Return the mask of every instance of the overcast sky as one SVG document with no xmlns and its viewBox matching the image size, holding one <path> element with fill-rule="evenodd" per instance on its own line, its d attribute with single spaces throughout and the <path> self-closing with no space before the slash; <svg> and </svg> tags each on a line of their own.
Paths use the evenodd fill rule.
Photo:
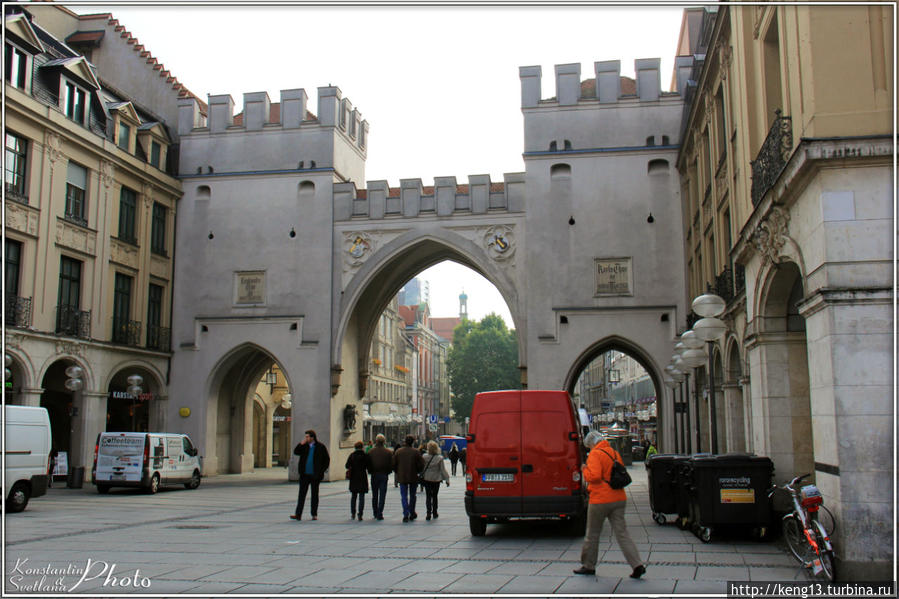
<svg viewBox="0 0 899 599">
<path fill-rule="evenodd" d="M 418 178 L 430 186 L 435 176 L 454 176 L 463 184 L 471 174 L 489 174 L 492 181 L 502 181 L 504 173 L 523 171 L 523 136 L 518 66 L 541 65 L 543 73 L 543 98 L 554 97 L 554 64 L 580 63 L 582 79 L 592 78 L 594 61 L 621 60 L 622 75 L 634 77 L 634 59 L 661 57 L 663 91 L 669 88 L 683 5 L 602 4 L 572 7 L 542 6 L 373 7 L 280 5 L 276 6 L 210 4 L 205 6 L 141 5 L 134 1 L 69 7 L 80 13 L 109 12 L 186 87 L 198 96 L 230 94 L 240 112 L 244 93 L 264 91 L 277 103 L 282 89 L 305 88 L 312 112 L 317 111 L 317 87 L 336 84 L 370 124 L 365 180 L 386 180 L 394 187 L 404 178 Z M 421 276 L 430 281 L 432 316 L 452 316 L 458 314 L 458 294 L 465 288 L 471 318 L 479 319 L 490 312 L 498 312 L 511 324 L 506 306 L 491 284 L 469 270 L 439 266 Z"/>
</svg>

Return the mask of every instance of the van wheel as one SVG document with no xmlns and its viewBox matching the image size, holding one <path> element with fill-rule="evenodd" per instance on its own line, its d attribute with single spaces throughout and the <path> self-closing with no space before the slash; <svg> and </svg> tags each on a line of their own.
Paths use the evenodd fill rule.
<svg viewBox="0 0 899 599">
<path fill-rule="evenodd" d="M 486 531 L 486 526 L 487 524 L 486 519 L 473 516 L 469 516 L 470 531 L 473 536 L 484 536 Z"/>
<path fill-rule="evenodd" d="M 109 493 L 110 488 L 108 485 L 104 485 L 98 484 L 97 486 L 97 490 L 99 494 L 105 494 Z"/>
<path fill-rule="evenodd" d="M 8 512 L 15 513 L 23 511 L 26 507 L 30 498 L 30 494 L 28 486 L 20 482 L 14 485 L 9 494 L 6 501 L 6 509 Z"/>
<path fill-rule="evenodd" d="M 156 494 L 158 492 L 160 484 L 160 478 L 158 473 L 154 473 L 151 478 L 150 483 L 148 489 L 148 493 L 152 494 Z"/>
<path fill-rule="evenodd" d="M 196 489 L 200 484 L 201 479 L 200 474 L 198 470 L 194 470 L 190 481 L 184 484 L 186 489 Z"/>
</svg>

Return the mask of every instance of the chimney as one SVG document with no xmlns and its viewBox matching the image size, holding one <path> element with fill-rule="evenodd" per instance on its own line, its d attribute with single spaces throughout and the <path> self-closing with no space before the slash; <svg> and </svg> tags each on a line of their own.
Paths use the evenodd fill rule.
<svg viewBox="0 0 899 599">
<path fill-rule="evenodd" d="M 305 118 L 307 101 L 307 96 L 304 89 L 300 88 L 299 89 L 281 90 L 280 101 L 280 117 L 282 126 L 287 129 L 298 128 Z"/>
<path fill-rule="evenodd" d="M 684 96 L 687 85 L 687 81 L 689 80 L 693 65 L 693 56 L 677 56 L 675 59 L 675 67 L 677 92 Z"/>
<path fill-rule="evenodd" d="M 636 84 L 638 97 L 642 101 L 655 101 L 659 99 L 660 93 L 660 58 L 654 58 L 650 59 L 635 59 Z"/>
<path fill-rule="evenodd" d="M 620 60 L 605 61 L 595 62 L 594 64 L 597 92 L 597 97 L 601 103 L 613 103 L 619 100 L 621 93 L 620 70 Z"/>
<path fill-rule="evenodd" d="M 194 98 L 190 97 L 186 97 L 178 100 L 178 136 L 190 134 L 193 129 L 200 126 L 200 117 L 198 101 Z"/>
<path fill-rule="evenodd" d="M 521 108 L 530 108 L 537 107 L 541 98 L 541 66 L 528 66 L 519 68 L 519 72 L 521 84 Z"/>
<path fill-rule="evenodd" d="M 335 86 L 318 87 L 318 116 L 319 122 L 323 125 L 336 126 L 340 105 L 341 93 L 339 88 Z"/>
<path fill-rule="evenodd" d="M 570 64 L 555 65 L 556 85 L 556 95 L 559 105 L 576 105 L 580 97 L 580 63 L 570 63 Z"/>
</svg>

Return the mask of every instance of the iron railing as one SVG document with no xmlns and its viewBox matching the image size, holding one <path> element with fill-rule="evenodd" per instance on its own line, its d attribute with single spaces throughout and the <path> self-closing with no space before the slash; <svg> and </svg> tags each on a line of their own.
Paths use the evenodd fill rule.
<svg viewBox="0 0 899 599">
<path fill-rule="evenodd" d="M 170 328 L 153 325 L 148 325 L 147 330 L 146 348 L 162 351 L 170 351 L 171 345 L 171 330 Z"/>
<path fill-rule="evenodd" d="M 67 305 L 59 305 L 57 308 L 57 315 L 56 332 L 62 334 L 80 338 L 89 339 L 91 335 L 91 312 L 81 310 L 76 307 Z"/>
<path fill-rule="evenodd" d="M 29 198 L 17 186 L 7 183 L 6 182 L 4 187 L 6 198 L 21 204 L 28 205 L 29 203 Z"/>
<path fill-rule="evenodd" d="M 15 296 L 9 296 L 5 298 L 5 325 L 13 327 L 27 327 L 31 325 L 32 313 L 32 298 L 26 298 Z"/>
<path fill-rule="evenodd" d="M 781 110 L 777 108 L 775 119 L 763 144 L 755 160 L 751 161 L 752 176 L 751 197 L 753 205 L 757 205 L 764 195 L 775 183 L 786 165 L 792 150 L 793 141 L 791 117 L 782 116 Z"/>
<path fill-rule="evenodd" d="M 142 327 L 141 322 L 123 319 L 113 318 L 112 342 L 133 346 L 139 346 L 141 341 L 141 331 Z"/>
</svg>

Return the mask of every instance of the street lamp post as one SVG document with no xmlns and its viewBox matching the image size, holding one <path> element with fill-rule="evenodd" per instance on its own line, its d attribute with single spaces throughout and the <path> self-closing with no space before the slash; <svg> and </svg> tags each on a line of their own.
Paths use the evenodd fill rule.
<svg viewBox="0 0 899 599">
<path fill-rule="evenodd" d="M 143 379 L 140 375 L 134 374 L 126 378 L 129 385 L 127 389 L 128 394 L 132 397 L 132 411 L 131 409 L 132 423 L 131 430 L 136 431 L 136 407 L 138 404 L 139 397 L 143 390 L 141 386 Z"/>
<path fill-rule="evenodd" d="M 697 368 L 705 362 L 706 355 L 703 349 L 704 343 L 697 337 L 693 331 L 687 331 L 681 335 L 681 341 L 687 349 L 682 352 L 681 359 L 686 368 Z M 698 388 L 694 379 L 695 407 L 695 414 L 696 448 L 697 452 L 701 452 L 701 437 L 700 406 L 698 392 Z"/>
<path fill-rule="evenodd" d="M 726 324 L 717 317 L 723 313 L 726 304 L 723 299 L 714 294 L 703 294 L 694 299 L 692 306 L 694 313 L 704 317 L 695 323 L 693 329 L 697 337 L 708 343 L 709 388 L 711 449 L 713 453 L 718 453 L 716 403 L 714 383 L 714 373 L 713 350 L 714 340 L 723 335 L 726 330 Z"/>
</svg>

